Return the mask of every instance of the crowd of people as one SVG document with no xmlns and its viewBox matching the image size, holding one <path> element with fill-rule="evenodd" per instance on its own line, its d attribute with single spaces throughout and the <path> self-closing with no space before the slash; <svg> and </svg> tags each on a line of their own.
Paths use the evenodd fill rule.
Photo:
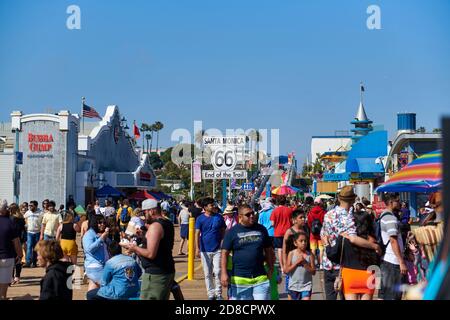
<svg viewBox="0 0 450 320">
<path fill-rule="evenodd" d="M 381 195 L 386 208 L 383 213 L 377 214 L 367 199 L 358 199 L 351 186 L 346 186 L 339 192 L 337 200 L 325 202 L 321 198 L 289 199 L 283 196 L 261 200 L 255 209 L 243 196 L 222 208 L 216 200 L 208 197 L 192 201 L 158 201 L 150 199 L 132 205 L 126 198 L 115 204 L 108 199 L 101 205 L 99 201 L 87 206 L 85 214 L 78 214 L 72 202 L 65 211 L 62 205 L 57 211 L 55 201 L 44 200 L 40 209 L 37 201 L 9 205 L 3 200 L 0 205 L 0 299 L 6 299 L 7 287 L 19 283 L 22 268 L 44 267 L 47 272 L 41 282 L 40 299 L 72 299 L 73 291 L 68 282 L 78 257 L 77 234 L 81 237 L 82 253 L 84 257 L 84 273 L 88 283 L 87 300 L 149 299 L 166 300 L 173 294 L 175 298 L 182 299 L 182 294 L 175 280 L 175 264 L 173 253 L 175 234 L 174 224 L 179 224 L 180 242 L 177 252 L 179 256 L 185 255 L 184 247 L 189 237 L 189 219 L 195 218 L 195 256 L 201 259 L 205 278 L 206 294 L 209 300 L 224 300 L 223 289 L 230 300 L 269 300 L 279 298 L 278 286 L 284 277 L 286 292 L 290 300 L 311 300 L 315 272 L 322 271 L 326 299 L 367 300 L 373 299 L 377 288 L 379 299 L 401 299 L 404 287 L 424 281 L 429 261 L 411 231 L 412 220 L 407 204 L 400 202 L 398 194 L 388 193 Z M 439 197 L 430 199 L 428 216 L 422 219 L 423 224 L 441 219 Z"/>
</svg>

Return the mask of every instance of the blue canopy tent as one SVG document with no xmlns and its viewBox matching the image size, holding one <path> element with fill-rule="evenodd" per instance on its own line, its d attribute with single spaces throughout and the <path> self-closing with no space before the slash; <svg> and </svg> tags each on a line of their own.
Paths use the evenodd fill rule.
<svg viewBox="0 0 450 320">
<path fill-rule="evenodd" d="M 162 192 L 154 191 L 149 191 L 148 193 L 152 196 L 158 201 L 166 199 L 172 199 L 172 197 L 171 196 L 166 194 Z"/>
<path fill-rule="evenodd" d="M 114 197 L 118 197 L 125 196 L 125 194 L 109 185 L 105 185 L 105 186 L 97 190 L 96 191 L 96 197 L 101 198 Z"/>
</svg>

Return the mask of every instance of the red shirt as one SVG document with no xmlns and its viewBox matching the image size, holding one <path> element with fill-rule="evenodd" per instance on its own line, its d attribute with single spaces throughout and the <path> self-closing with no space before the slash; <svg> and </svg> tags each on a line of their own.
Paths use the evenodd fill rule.
<svg viewBox="0 0 450 320">
<path fill-rule="evenodd" d="M 273 210 L 273 211 L 271 215 L 270 220 L 274 222 L 274 237 L 284 237 L 284 236 L 286 232 L 292 225 L 292 217 L 293 209 L 285 206 L 280 206 Z"/>
<path fill-rule="evenodd" d="M 314 206 L 310 211 L 307 218 L 308 222 L 309 229 L 311 230 L 312 226 L 312 222 L 316 219 L 318 219 L 323 226 L 324 217 L 326 213 L 320 206 Z M 320 235 L 313 235 L 311 232 L 310 238 L 312 239 L 321 240 Z"/>
</svg>

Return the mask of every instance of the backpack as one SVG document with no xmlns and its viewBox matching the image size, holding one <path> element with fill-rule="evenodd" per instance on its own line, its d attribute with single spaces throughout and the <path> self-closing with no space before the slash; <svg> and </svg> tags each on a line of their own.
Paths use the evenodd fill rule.
<svg viewBox="0 0 450 320">
<path fill-rule="evenodd" d="M 322 225 L 319 219 L 318 220 L 317 218 L 313 220 L 311 226 L 311 233 L 316 236 L 319 236 L 321 231 Z"/>
<path fill-rule="evenodd" d="M 381 256 L 384 256 L 386 249 L 390 242 L 390 239 L 385 245 L 382 238 L 382 234 L 381 223 L 382 218 L 388 215 L 392 215 L 393 217 L 393 213 L 389 212 L 384 212 L 384 213 L 380 215 L 375 224 L 375 233 L 378 245 L 380 246 L 381 250 Z"/>
<path fill-rule="evenodd" d="M 128 214 L 128 207 L 122 207 L 120 217 L 120 221 L 123 223 L 128 223 L 130 220 L 130 216 Z"/>
</svg>

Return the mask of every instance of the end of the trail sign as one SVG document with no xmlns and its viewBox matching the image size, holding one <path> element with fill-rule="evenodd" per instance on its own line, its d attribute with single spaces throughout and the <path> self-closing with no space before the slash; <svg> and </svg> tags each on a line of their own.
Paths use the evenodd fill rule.
<svg viewBox="0 0 450 320">
<path fill-rule="evenodd" d="M 202 178 L 206 180 L 219 179 L 247 179 L 247 171 L 243 170 L 223 171 L 207 170 L 203 170 L 202 173 Z"/>
</svg>

